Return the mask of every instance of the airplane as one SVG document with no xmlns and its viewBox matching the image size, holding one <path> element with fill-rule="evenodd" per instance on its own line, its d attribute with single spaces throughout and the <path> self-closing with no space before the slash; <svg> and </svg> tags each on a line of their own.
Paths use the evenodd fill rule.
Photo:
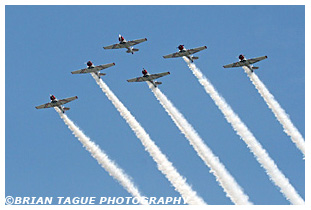
<svg viewBox="0 0 311 210">
<path fill-rule="evenodd" d="M 255 67 L 252 65 L 250 64 L 253 64 L 262 60 L 266 59 L 267 57 L 268 56 L 264 56 L 248 59 L 245 58 L 243 54 L 239 55 L 239 60 L 241 61 L 234 63 L 223 66 L 224 68 L 239 67 L 244 66 L 248 67 L 251 71 L 252 73 L 254 69 L 259 69 L 259 67 Z"/>
<path fill-rule="evenodd" d="M 171 73 L 170 72 L 166 72 L 155 74 L 149 74 L 146 69 L 145 70 L 144 67 L 142 72 L 143 76 L 141 77 L 139 77 L 127 80 L 129 82 L 138 82 L 147 81 L 151 82 L 154 86 L 154 87 L 158 87 L 156 86 L 163 83 L 162 82 L 152 81 L 156 79 L 167 75 Z"/>
<path fill-rule="evenodd" d="M 168 55 L 162 56 L 165 58 L 173 58 L 185 56 L 189 59 L 192 61 L 190 62 L 194 62 L 195 59 L 199 59 L 199 57 L 192 56 L 192 54 L 196 53 L 203 50 L 207 48 L 208 47 L 204 46 L 192 49 L 187 50 L 184 46 L 185 45 L 180 45 L 177 47 L 179 50 L 179 52 L 173 53 Z"/>
<path fill-rule="evenodd" d="M 132 47 L 133 46 L 140 43 L 147 41 L 147 38 L 144 38 L 131 41 L 126 41 L 123 36 L 122 37 L 119 33 L 119 43 L 111 45 L 102 48 L 107 49 L 114 49 L 127 48 L 127 49 L 126 53 L 130 53 L 135 54 L 133 53 L 138 51 L 140 50 Z"/>
<path fill-rule="evenodd" d="M 65 112 L 65 110 L 69 110 L 71 108 L 65 107 L 62 106 L 62 105 L 72 101 L 78 98 L 77 96 L 67 98 L 59 100 L 58 99 L 57 100 L 55 96 L 50 94 L 50 97 L 51 101 L 52 102 L 48 103 L 38 106 L 34 107 L 37 109 L 47 108 L 54 107 L 58 107 L 64 114 Z"/>
<path fill-rule="evenodd" d="M 89 73 L 93 72 L 94 73 L 100 78 L 100 76 L 103 76 L 107 74 L 103 73 L 100 73 L 99 71 L 110 67 L 115 65 L 115 63 L 111 63 L 103 65 L 94 66 L 92 62 L 90 61 L 88 61 L 87 64 L 87 68 L 82 69 L 75 71 L 70 72 L 73 74 Z"/>
</svg>

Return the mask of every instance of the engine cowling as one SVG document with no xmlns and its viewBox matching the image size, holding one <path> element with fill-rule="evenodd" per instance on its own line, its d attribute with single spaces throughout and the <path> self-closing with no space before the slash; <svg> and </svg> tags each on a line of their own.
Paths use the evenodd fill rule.
<svg viewBox="0 0 311 210">
<path fill-rule="evenodd" d="M 245 59 L 245 58 L 242 54 L 238 56 L 240 57 L 239 58 L 241 61 Z"/>
<path fill-rule="evenodd" d="M 90 61 L 88 61 L 87 64 L 88 67 L 90 67 L 94 64 Z"/>
<path fill-rule="evenodd" d="M 120 42 L 123 42 L 124 40 L 123 36 L 120 36 L 119 39 Z"/>
<path fill-rule="evenodd" d="M 184 49 L 184 46 L 183 45 L 179 45 L 178 48 L 180 51 Z"/>
<path fill-rule="evenodd" d="M 56 98 L 54 95 L 51 95 L 50 98 L 53 102 Z"/>
<path fill-rule="evenodd" d="M 148 74 L 147 70 L 145 69 L 143 69 L 142 73 L 144 76 Z"/>
</svg>

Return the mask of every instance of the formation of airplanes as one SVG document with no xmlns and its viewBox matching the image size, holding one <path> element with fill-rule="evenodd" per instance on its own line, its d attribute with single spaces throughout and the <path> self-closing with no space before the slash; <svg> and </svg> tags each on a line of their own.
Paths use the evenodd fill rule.
<svg viewBox="0 0 311 210">
<path fill-rule="evenodd" d="M 119 35 L 119 43 L 103 47 L 105 49 L 116 49 L 125 48 L 127 49 L 126 53 L 133 53 L 140 50 L 132 47 L 133 46 L 139 44 L 148 40 L 144 38 L 131 41 L 126 41 L 122 35 Z M 163 56 L 163 58 L 174 58 L 186 56 L 192 63 L 200 57 L 193 56 L 193 54 L 208 48 L 204 46 L 191 49 L 186 49 L 183 44 L 178 46 L 179 51 L 174 53 Z M 159 78 L 170 74 L 170 72 L 165 72 L 153 74 L 149 74 L 147 70 L 143 68 L 142 72 L 143 76 L 126 80 L 129 82 L 151 82 L 155 88 L 160 84 L 163 83 L 155 80 Z M 78 98 L 77 96 L 62 99 L 58 100 L 54 95 L 50 95 L 51 102 L 34 107 L 38 109 L 57 107 L 64 113 L 66 111 L 70 109 L 70 108 L 62 106 Z M 237 62 L 223 66 L 224 68 L 241 67 L 246 66 L 252 72 L 259 68 L 251 65 L 267 58 L 267 56 L 263 56 L 249 59 L 246 59 L 242 53 L 239 57 L 240 62 Z M 99 78 L 107 74 L 99 72 L 107 68 L 111 67 L 115 65 L 115 63 L 110 63 L 102 65 L 94 66 L 92 62 L 88 60 L 86 68 L 70 72 L 74 74 L 95 73 Z"/>
</svg>

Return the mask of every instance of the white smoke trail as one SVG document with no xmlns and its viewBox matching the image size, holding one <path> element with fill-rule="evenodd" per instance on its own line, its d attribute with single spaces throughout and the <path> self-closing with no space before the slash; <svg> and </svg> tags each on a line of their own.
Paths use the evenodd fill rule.
<svg viewBox="0 0 311 210">
<path fill-rule="evenodd" d="M 109 158 L 99 147 L 98 145 L 91 141 L 89 137 L 88 137 L 68 118 L 66 114 L 63 114 L 56 106 L 55 109 L 68 127 L 78 139 L 86 149 L 88 151 L 91 153 L 92 157 L 96 159 L 97 161 L 109 174 L 111 176 L 119 182 L 130 194 L 139 199 L 141 204 L 148 205 L 148 203 L 140 193 L 137 188 L 132 182 L 130 178 L 126 175 L 124 171 L 121 169 L 111 160 Z"/>
<path fill-rule="evenodd" d="M 274 114 L 277 119 L 281 124 L 283 127 L 284 131 L 287 135 L 291 137 L 292 140 L 301 151 L 305 156 L 305 142 L 302 136 L 298 130 L 291 121 L 289 117 L 286 113 L 285 111 L 276 100 L 274 97 L 268 90 L 255 73 L 251 73 L 248 67 L 244 66 L 243 68 L 254 85 L 260 94 Z"/>
<path fill-rule="evenodd" d="M 219 183 L 233 203 L 240 205 L 251 205 L 252 203 L 248 201 L 248 196 L 244 194 L 242 189 L 231 175 L 226 169 L 225 167 L 213 153 L 204 142 L 198 134 L 194 129 L 177 109 L 165 95 L 161 92 L 159 88 L 155 88 L 152 83 L 148 82 L 149 87 L 152 91 L 160 103 L 164 108 L 169 115 L 177 126 L 189 141 L 203 161 L 209 167 Z"/>
<path fill-rule="evenodd" d="M 289 181 L 279 169 L 266 151 L 257 140 L 237 115 L 227 103 L 220 95 L 214 87 L 196 66 L 192 63 L 185 57 L 183 57 L 190 69 L 193 73 L 198 79 L 200 83 L 211 97 L 215 103 L 224 115 L 226 119 L 241 138 L 247 145 L 248 147 L 255 156 L 257 160 L 265 170 L 267 174 L 276 186 L 278 186 L 285 197 L 287 199 L 293 204 L 304 205 L 304 201 L 296 191 Z"/>
<path fill-rule="evenodd" d="M 129 125 L 136 135 L 141 141 L 141 142 L 150 155 L 157 164 L 158 169 L 162 172 L 165 176 L 175 188 L 176 191 L 180 193 L 186 203 L 194 205 L 206 205 L 202 198 L 199 197 L 195 191 L 194 192 L 188 183 L 187 183 L 185 178 L 182 177 L 172 164 L 152 140 L 141 125 L 138 122 L 135 118 L 122 103 L 114 94 L 104 82 L 95 74 L 91 73 L 96 82 L 100 87 L 105 94 Z"/>
</svg>

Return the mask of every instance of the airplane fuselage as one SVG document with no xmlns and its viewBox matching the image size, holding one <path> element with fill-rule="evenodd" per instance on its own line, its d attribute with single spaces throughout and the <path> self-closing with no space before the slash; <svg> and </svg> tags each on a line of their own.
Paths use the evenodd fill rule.
<svg viewBox="0 0 311 210">
<path fill-rule="evenodd" d="M 188 58 L 192 63 L 194 62 L 193 57 L 194 56 L 190 54 L 186 49 L 186 48 L 181 45 L 181 46 L 178 47 L 180 53 L 184 53 L 184 56 Z"/>
<path fill-rule="evenodd" d="M 64 113 L 65 113 L 64 108 L 62 105 L 58 105 L 55 107 L 57 107 Z M 58 102 L 58 98 L 57 100 L 54 96 L 53 100 L 51 95 L 51 100 L 52 98 L 51 103 L 53 104 Z"/>
<path fill-rule="evenodd" d="M 143 77 L 147 78 L 151 75 L 148 73 L 146 73 L 148 72 L 144 70 L 143 73 L 144 74 Z M 157 87 L 157 82 L 154 81 L 150 79 L 151 80 L 147 80 L 150 82 L 155 86 L 153 87 Z M 144 73 L 144 71 L 145 71 L 145 72 Z"/>
<path fill-rule="evenodd" d="M 133 53 L 131 54 L 135 53 L 133 51 L 133 47 L 132 47 L 128 44 L 127 43 L 126 39 L 123 38 L 123 36 L 119 35 L 119 42 L 120 40 L 119 44 L 124 45 L 125 48 L 127 48 L 127 53 Z"/>
<path fill-rule="evenodd" d="M 253 65 L 250 64 L 248 60 L 243 57 L 242 61 L 241 59 L 240 62 L 244 63 L 244 67 L 245 65 L 252 73 L 253 71 Z"/>
<path fill-rule="evenodd" d="M 128 44 L 127 41 L 120 41 L 119 45 L 120 44 L 124 46 L 125 49 L 126 47 L 127 51 L 125 52 L 134 54 L 133 47 Z"/>
</svg>

